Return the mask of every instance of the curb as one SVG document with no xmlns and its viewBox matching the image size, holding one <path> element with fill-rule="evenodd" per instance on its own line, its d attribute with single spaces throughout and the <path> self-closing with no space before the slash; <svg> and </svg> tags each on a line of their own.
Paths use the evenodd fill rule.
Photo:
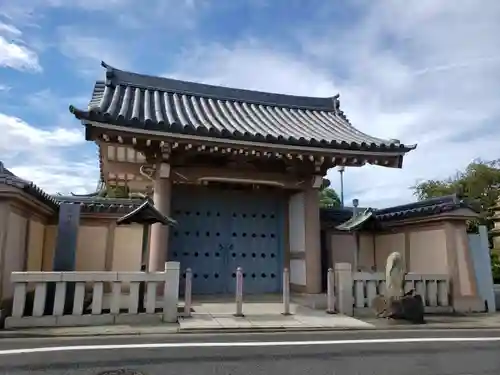
<svg viewBox="0 0 500 375">
<path fill-rule="evenodd" d="M 258 327 L 250 328 L 244 327 L 242 328 L 231 328 L 201 329 L 191 328 L 179 330 L 178 334 L 191 334 L 196 333 L 203 334 L 226 333 L 281 333 L 290 332 L 294 333 L 305 332 L 336 332 L 359 331 L 376 331 L 378 328 L 370 327 Z"/>
<path fill-rule="evenodd" d="M 165 332 L 140 332 L 136 331 L 130 332 L 114 332 L 80 333 L 55 334 L 45 333 L 21 332 L 10 332 L 0 333 L 0 340 L 5 339 L 53 338 L 71 338 L 94 337 L 109 337 L 132 336 L 160 336 L 176 334 L 215 334 L 219 333 L 223 334 L 236 333 L 284 333 L 289 332 L 293 333 L 306 332 L 346 332 L 365 331 L 376 332 L 405 331 L 409 332 L 453 330 L 457 331 L 484 330 L 500 330 L 500 325 L 494 326 L 478 326 L 470 325 L 456 326 L 452 325 L 432 326 L 421 325 L 417 326 L 403 326 L 383 327 L 281 327 L 227 328 L 217 328 L 197 329 L 195 328 L 181 329 L 180 328 Z"/>
<path fill-rule="evenodd" d="M 2 339 L 45 338 L 71 338 L 94 337 L 108 337 L 131 336 L 156 336 L 165 335 L 176 334 L 180 333 L 178 329 L 174 329 L 170 331 L 160 332 L 140 332 L 136 331 L 122 332 L 114 332 L 78 333 L 60 333 L 56 334 L 46 333 L 22 332 L 15 332 L 15 331 L 3 333 L 0 330 L 0 342 Z"/>
<path fill-rule="evenodd" d="M 415 325 L 387 327 L 380 327 L 375 326 L 371 327 L 312 327 L 308 328 L 300 327 L 271 327 L 239 328 L 195 329 L 197 328 L 180 329 L 178 333 L 181 334 L 190 334 L 197 333 L 202 334 L 225 333 L 278 333 L 291 332 L 295 333 L 302 332 L 342 332 L 369 331 L 373 332 L 382 331 L 386 332 L 393 331 L 410 331 L 415 332 L 424 331 L 463 330 L 500 330 L 500 325 L 492 326 L 476 326 L 472 325 L 456 326 L 452 325 L 432 326 L 426 326 L 425 324 L 416 326 Z"/>
</svg>

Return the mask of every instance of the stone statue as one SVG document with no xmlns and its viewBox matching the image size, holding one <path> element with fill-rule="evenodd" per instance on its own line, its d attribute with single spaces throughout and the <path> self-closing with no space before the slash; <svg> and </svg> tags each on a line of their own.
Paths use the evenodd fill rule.
<svg viewBox="0 0 500 375">
<path fill-rule="evenodd" d="M 402 256 L 397 252 L 392 252 L 388 257 L 386 263 L 385 275 L 386 287 L 385 298 L 398 299 L 404 296 L 405 271 L 403 264 Z"/>
<path fill-rule="evenodd" d="M 409 321 L 413 323 L 424 323 L 424 309 L 422 297 L 416 294 L 414 290 L 404 294 L 405 276 L 406 274 L 401 255 L 397 252 L 393 252 L 388 256 L 386 264 L 385 275 L 386 287 L 384 295 L 376 296 L 372 302 L 372 305 L 378 317 Z"/>
</svg>

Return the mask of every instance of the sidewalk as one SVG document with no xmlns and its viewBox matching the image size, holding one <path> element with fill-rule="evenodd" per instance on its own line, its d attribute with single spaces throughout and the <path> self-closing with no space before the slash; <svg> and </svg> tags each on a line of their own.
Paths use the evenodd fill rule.
<svg viewBox="0 0 500 375">
<path fill-rule="evenodd" d="M 191 318 L 179 318 L 179 323 L 149 325 L 145 324 L 129 325 L 40 328 L 9 330 L 0 330 L 0 339 L 5 338 L 77 337 L 135 335 L 156 335 L 192 333 L 263 332 L 316 331 L 390 330 L 455 329 L 500 329 L 500 313 L 493 314 L 449 315 L 426 315 L 426 324 L 418 325 L 402 322 L 368 317 L 360 318 L 354 318 L 338 314 L 332 315 L 327 314 L 323 311 L 313 310 L 302 307 L 295 308 L 292 315 L 286 316 L 277 313 L 271 314 L 272 305 L 267 305 L 264 314 L 261 306 L 246 304 L 245 317 L 236 317 L 219 305 L 220 311 L 214 311 L 214 306 L 206 306 L 211 312 L 203 312 L 198 306 L 197 311 Z"/>
<path fill-rule="evenodd" d="M 411 329 L 500 329 L 500 312 L 496 313 L 475 313 L 468 315 L 460 315 L 450 314 L 446 315 L 436 314 L 427 314 L 425 317 L 425 324 L 413 324 L 406 322 L 368 317 L 359 318 L 371 325 L 376 329 L 382 330 L 387 329 L 402 329 L 406 330 Z"/>
</svg>

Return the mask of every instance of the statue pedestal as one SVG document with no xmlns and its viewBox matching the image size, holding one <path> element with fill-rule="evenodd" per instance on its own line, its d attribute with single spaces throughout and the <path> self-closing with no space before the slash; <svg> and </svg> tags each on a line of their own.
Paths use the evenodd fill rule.
<svg viewBox="0 0 500 375">
<path fill-rule="evenodd" d="M 416 324 L 421 324 L 425 323 L 424 316 L 424 306 L 422 298 L 420 295 L 406 295 L 399 298 L 394 298 L 382 296 L 376 296 L 372 302 L 372 305 L 378 317 L 399 320 L 404 320 Z"/>
</svg>

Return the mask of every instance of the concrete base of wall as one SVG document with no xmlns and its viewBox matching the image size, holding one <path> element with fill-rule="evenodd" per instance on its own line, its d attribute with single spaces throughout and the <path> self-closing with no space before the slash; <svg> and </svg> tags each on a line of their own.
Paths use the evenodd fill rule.
<svg viewBox="0 0 500 375">
<path fill-rule="evenodd" d="M 8 315 L 6 310 L 0 310 L 0 329 L 4 328 L 5 326 L 5 322 L 7 315 Z"/>
<path fill-rule="evenodd" d="M 18 318 L 12 317 L 8 317 L 5 322 L 5 328 L 9 329 L 14 328 L 41 327 L 61 327 L 94 326 L 102 325 L 125 324 L 158 324 L 162 322 L 162 313 L 158 314 L 127 314 L 113 315 L 109 314 L 97 315 L 84 315 L 78 316 L 74 315 L 60 316 L 24 317 Z"/>
<path fill-rule="evenodd" d="M 494 287 L 495 302 L 496 306 L 496 311 L 500 311 L 500 284 L 495 284 Z"/>
<path fill-rule="evenodd" d="M 482 312 L 486 311 L 485 302 L 479 297 L 469 296 L 464 297 L 455 297 L 453 300 L 453 308 L 455 312 L 461 313 Z"/>
<path fill-rule="evenodd" d="M 297 293 L 293 293 L 290 298 L 292 302 L 302 306 L 317 310 L 326 310 L 327 306 L 327 294 L 315 294 Z"/>
<path fill-rule="evenodd" d="M 425 306 L 424 309 L 424 313 L 427 314 L 452 314 L 454 310 L 452 306 Z M 364 308 L 354 308 L 354 316 L 357 317 L 374 317 L 375 313 L 373 309 L 371 308 L 366 307 Z"/>
</svg>

